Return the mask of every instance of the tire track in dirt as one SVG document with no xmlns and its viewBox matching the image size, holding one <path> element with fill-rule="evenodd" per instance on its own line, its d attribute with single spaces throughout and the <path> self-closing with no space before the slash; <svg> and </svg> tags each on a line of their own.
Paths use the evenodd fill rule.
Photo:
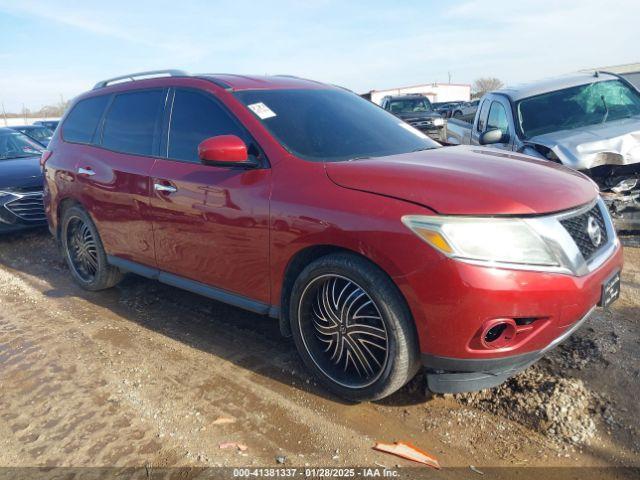
<svg viewBox="0 0 640 480">
<path fill-rule="evenodd" d="M 311 380 L 300 370 L 289 346 L 247 330 L 240 333 L 225 323 L 206 322 L 207 333 L 199 337 L 215 339 L 214 350 L 218 359 L 200 348 L 184 348 L 182 341 L 169 338 L 124 319 L 110 309 L 90 303 L 80 297 L 48 296 L 52 286 L 41 278 L 0 268 L 0 290 L 3 295 L 3 316 L 0 322 L 1 365 L 0 378 L 3 388 L 0 407 L 11 430 L 25 465 L 102 465 L 179 464 L 193 462 L 230 465 L 271 464 L 276 454 L 284 454 L 300 463 L 325 464 L 330 460 L 360 464 L 376 456 L 369 451 L 375 437 L 366 436 L 366 429 L 354 429 L 335 420 L 347 407 L 369 415 L 368 428 L 373 436 L 380 426 L 399 437 L 407 435 L 405 428 L 366 405 L 346 407 L 341 403 L 317 398 L 315 393 L 293 389 L 286 383 L 274 382 L 271 378 L 281 376 L 312 389 Z M 187 313 L 181 303 L 162 302 L 163 315 L 176 321 L 171 327 L 179 329 Z M 251 446 L 248 457 L 217 449 L 218 443 L 234 439 Z M 220 416 L 236 417 L 236 424 L 214 428 L 211 422 Z M 151 306 L 139 315 L 154 316 L 159 306 Z"/>
<path fill-rule="evenodd" d="M 459 406 L 449 399 L 437 398 L 426 403 L 419 380 L 385 401 L 351 406 L 327 395 L 306 373 L 290 342 L 279 337 L 276 322 L 157 283 L 131 276 L 115 289 L 97 293 L 85 292 L 73 284 L 49 236 L 34 233 L 24 240 L 0 240 L 0 453 L 1 465 L 42 465 L 175 466 L 185 465 L 216 466 L 275 465 L 275 455 L 287 456 L 287 465 L 337 465 L 409 464 L 370 450 L 375 441 L 407 440 L 438 456 L 444 466 L 493 465 L 549 465 L 602 464 L 601 460 L 581 455 L 560 459 L 540 435 L 502 417 Z M 249 445 L 247 453 L 218 449 L 219 442 L 236 441 Z M 217 417 L 234 417 L 235 424 L 213 425 Z"/>
</svg>

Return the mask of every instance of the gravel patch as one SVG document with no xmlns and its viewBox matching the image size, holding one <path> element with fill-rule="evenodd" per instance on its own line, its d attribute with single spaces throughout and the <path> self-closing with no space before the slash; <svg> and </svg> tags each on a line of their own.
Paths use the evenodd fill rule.
<svg viewBox="0 0 640 480">
<path fill-rule="evenodd" d="M 573 378 L 560 378 L 549 373 L 542 367 L 535 365 L 498 387 L 481 391 L 454 395 L 458 403 L 494 413 L 518 422 L 538 431 L 552 440 L 577 445 L 587 444 L 596 435 L 596 425 L 593 417 L 606 408 L 601 399 L 588 390 L 581 380 Z"/>
</svg>

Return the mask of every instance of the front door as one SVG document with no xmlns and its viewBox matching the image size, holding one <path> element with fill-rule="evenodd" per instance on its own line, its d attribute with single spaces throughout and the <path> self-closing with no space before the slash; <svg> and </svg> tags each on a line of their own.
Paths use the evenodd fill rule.
<svg viewBox="0 0 640 480">
<path fill-rule="evenodd" d="M 244 128 L 210 93 L 188 89 L 175 89 L 170 98 L 171 110 L 164 158 L 156 161 L 151 173 L 153 191 L 151 201 L 153 227 L 157 262 L 162 271 L 267 304 L 270 300 L 269 275 L 269 222 L 270 170 L 263 155 Z M 226 134 L 237 135 L 245 141 L 262 166 L 250 169 L 236 167 L 203 165 L 199 160 L 197 150 L 199 143 L 209 137 Z"/>
<path fill-rule="evenodd" d="M 507 150 L 513 150 L 515 130 L 510 121 L 511 116 L 507 114 L 507 108 L 511 109 L 508 105 L 497 99 L 491 102 L 487 121 L 485 131 L 497 129 L 502 132 L 504 141 L 491 145 L 492 147 Z"/>
</svg>

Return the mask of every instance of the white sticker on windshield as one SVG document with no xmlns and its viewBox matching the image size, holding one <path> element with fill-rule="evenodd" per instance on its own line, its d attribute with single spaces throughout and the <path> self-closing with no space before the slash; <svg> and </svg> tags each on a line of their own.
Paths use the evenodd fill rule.
<svg viewBox="0 0 640 480">
<path fill-rule="evenodd" d="M 398 125 L 417 136 L 420 138 L 429 138 L 424 133 L 417 129 L 405 123 L 398 123 Z"/>
<path fill-rule="evenodd" d="M 248 104 L 248 108 L 254 112 L 259 118 L 263 120 L 269 118 L 277 116 L 270 108 L 263 103 L 260 102 L 249 105 Z"/>
</svg>

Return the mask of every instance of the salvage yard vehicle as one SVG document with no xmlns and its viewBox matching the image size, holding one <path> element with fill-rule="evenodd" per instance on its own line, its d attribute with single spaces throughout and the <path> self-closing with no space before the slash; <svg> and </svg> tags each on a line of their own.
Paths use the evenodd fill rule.
<svg viewBox="0 0 640 480">
<path fill-rule="evenodd" d="M 41 145 L 26 135 L 8 128 L 0 128 L 0 234 L 37 227 L 46 226 L 46 217 L 44 213 L 43 194 L 43 180 L 39 162 L 43 149 Z"/>
<path fill-rule="evenodd" d="M 45 127 L 53 131 L 58 127 L 59 121 L 57 120 L 39 120 L 41 121 L 36 121 L 35 120 L 34 125 L 40 125 Z"/>
<path fill-rule="evenodd" d="M 462 119 L 462 118 L 466 118 L 473 117 L 478 109 L 480 99 L 478 99 L 467 102 L 463 102 L 458 105 L 452 110 L 451 117 Z"/>
<path fill-rule="evenodd" d="M 439 102 L 435 103 L 432 103 L 434 110 L 438 113 L 444 118 L 450 118 L 455 110 L 464 102 Z"/>
<path fill-rule="evenodd" d="M 447 143 L 454 144 L 488 145 L 505 150 L 520 152 L 573 168 L 591 177 L 598 185 L 619 230 L 640 230 L 640 93 L 624 79 L 615 75 L 597 72 L 571 75 L 531 84 L 492 92 L 484 96 L 472 124 L 453 119 L 448 122 Z"/>
<path fill-rule="evenodd" d="M 381 107 L 436 140 L 444 140 L 446 137 L 446 122 L 440 113 L 434 110 L 428 98 L 421 94 L 405 94 L 407 95 L 389 96 L 384 97 L 381 103 Z"/>
<path fill-rule="evenodd" d="M 46 147 L 51 138 L 53 134 L 53 131 L 46 127 L 41 125 L 22 125 L 20 126 L 11 126 L 10 128 L 26 135 L 30 137 L 37 142 L 42 145 Z"/>
<path fill-rule="evenodd" d="M 84 288 L 93 291 L 113 287 L 127 271 L 278 319 L 283 334 L 292 336 L 302 360 L 326 388 L 349 400 L 381 399 L 399 389 L 424 365 L 430 390 L 437 392 L 461 392 L 495 386 L 533 363 L 579 328 L 597 306 L 609 306 L 619 295 L 622 248 L 595 185 L 587 177 L 564 167 L 522 155 L 477 147 L 444 147 L 377 106 L 344 89 L 290 76 L 189 75 L 175 70 L 128 75 L 101 82 L 74 101 L 42 158 L 46 180 L 45 201 L 50 230 L 60 242 L 73 279 Z"/>
</svg>

